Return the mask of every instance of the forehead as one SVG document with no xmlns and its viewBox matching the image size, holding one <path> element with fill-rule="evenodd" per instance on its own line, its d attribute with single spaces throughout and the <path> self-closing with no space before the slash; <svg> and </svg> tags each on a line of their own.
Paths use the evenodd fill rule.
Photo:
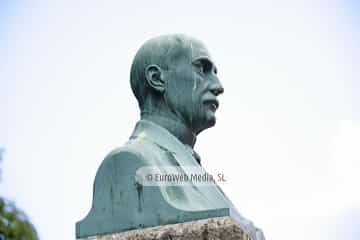
<svg viewBox="0 0 360 240">
<path fill-rule="evenodd" d="M 211 58 L 211 56 L 208 50 L 203 43 L 200 42 L 196 40 L 193 40 L 189 42 L 189 47 L 188 52 L 189 50 L 189 57 L 191 61 L 202 58 L 206 58 L 210 60 Z"/>
</svg>

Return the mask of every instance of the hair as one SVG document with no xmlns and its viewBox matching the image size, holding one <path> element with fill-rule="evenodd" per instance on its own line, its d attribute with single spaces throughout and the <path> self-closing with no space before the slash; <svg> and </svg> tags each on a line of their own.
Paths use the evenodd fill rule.
<svg viewBox="0 0 360 240">
<path fill-rule="evenodd" d="M 130 78 L 131 87 L 134 94 L 138 102 L 140 110 L 142 111 L 144 104 L 149 93 L 150 89 L 145 77 L 145 71 L 146 67 L 152 64 L 158 65 L 161 69 L 165 70 L 169 70 L 169 64 L 175 60 L 189 53 L 187 50 L 191 48 L 191 43 L 195 40 L 183 34 L 172 34 L 170 35 L 164 35 L 153 38 L 145 42 L 140 48 L 137 52 L 135 56 L 131 67 Z"/>
</svg>

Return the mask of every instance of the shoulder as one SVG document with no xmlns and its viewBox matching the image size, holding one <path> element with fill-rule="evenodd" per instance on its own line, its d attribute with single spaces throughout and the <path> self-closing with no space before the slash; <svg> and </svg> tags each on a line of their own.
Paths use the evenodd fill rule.
<svg viewBox="0 0 360 240">
<path fill-rule="evenodd" d="M 161 148 L 155 144 L 150 141 L 142 139 L 131 139 L 126 143 L 122 146 L 114 149 L 106 156 L 102 164 L 103 165 L 109 165 L 110 163 L 118 165 L 125 165 L 139 163 L 135 165 L 149 165 L 155 159 L 159 158 L 159 154 L 161 154 Z"/>
<path fill-rule="evenodd" d="M 134 146 L 131 144 L 126 143 L 125 145 L 114 149 L 105 157 L 98 169 L 96 175 L 95 182 L 100 182 L 104 179 L 107 179 L 111 176 L 124 176 L 134 174 L 136 170 L 142 167 L 147 166 L 147 158 L 140 146 Z"/>
<path fill-rule="evenodd" d="M 122 146 L 114 149 L 111 151 L 109 153 L 105 158 L 105 160 L 108 159 L 114 159 L 112 158 L 120 159 L 126 156 L 133 157 L 131 158 L 145 159 L 149 156 L 149 152 L 151 152 L 152 151 L 154 147 L 152 146 L 150 142 L 141 140 L 130 140 Z"/>
</svg>

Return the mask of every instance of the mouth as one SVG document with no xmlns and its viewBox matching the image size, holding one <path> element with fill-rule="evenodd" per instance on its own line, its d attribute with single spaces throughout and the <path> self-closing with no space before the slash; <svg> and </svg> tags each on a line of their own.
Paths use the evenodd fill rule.
<svg viewBox="0 0 360 240">
<path fill-rule="evenodd" d="M 219 101 L 216 99 L 208 99 L 210 100 L 205 100 L 204 103 L 205 104 L 209 106 L 210 106 L 211 110 L 215 111 L 214 112 L 218 109 L 219 105 Z"/>
</svg>

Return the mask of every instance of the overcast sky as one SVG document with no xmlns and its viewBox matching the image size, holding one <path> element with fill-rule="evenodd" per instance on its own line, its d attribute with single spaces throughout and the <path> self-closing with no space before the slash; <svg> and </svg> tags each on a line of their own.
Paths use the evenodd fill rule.
<svg viewBox="0 0 360 240">
<path fill-rule="evenodd" d="M 139 117 L 136 101 L 131 92 L 129 80 L 130 66 L 135 53 L 144 41 L 160 34 L 181 32 L 198 38 L 207 45 L 217 65 L 226 92 L 221 96 L 216 126 L 199 135 L 195 149 L 201 156 L 203 166 L 211 173 L 223 173 L 228 181 L 221 186 L 243 215 L 262 228 L 268 240 L 311 240 L 360 239 L 360 146 L 360 1 L 279 1 L 130 1 L 4 1 L 0 1 L 0 147 L 5 148 L 0 187 L 0 194 L 16 202 L 17 206 L 25 211 L 37 228 L 41 239 L 62 240 L 75 238 L 75 223 L 86 215 L 91 205 L 93 180 L 98 167 L 108 151 L 125 143 Z"/>
</svg>

